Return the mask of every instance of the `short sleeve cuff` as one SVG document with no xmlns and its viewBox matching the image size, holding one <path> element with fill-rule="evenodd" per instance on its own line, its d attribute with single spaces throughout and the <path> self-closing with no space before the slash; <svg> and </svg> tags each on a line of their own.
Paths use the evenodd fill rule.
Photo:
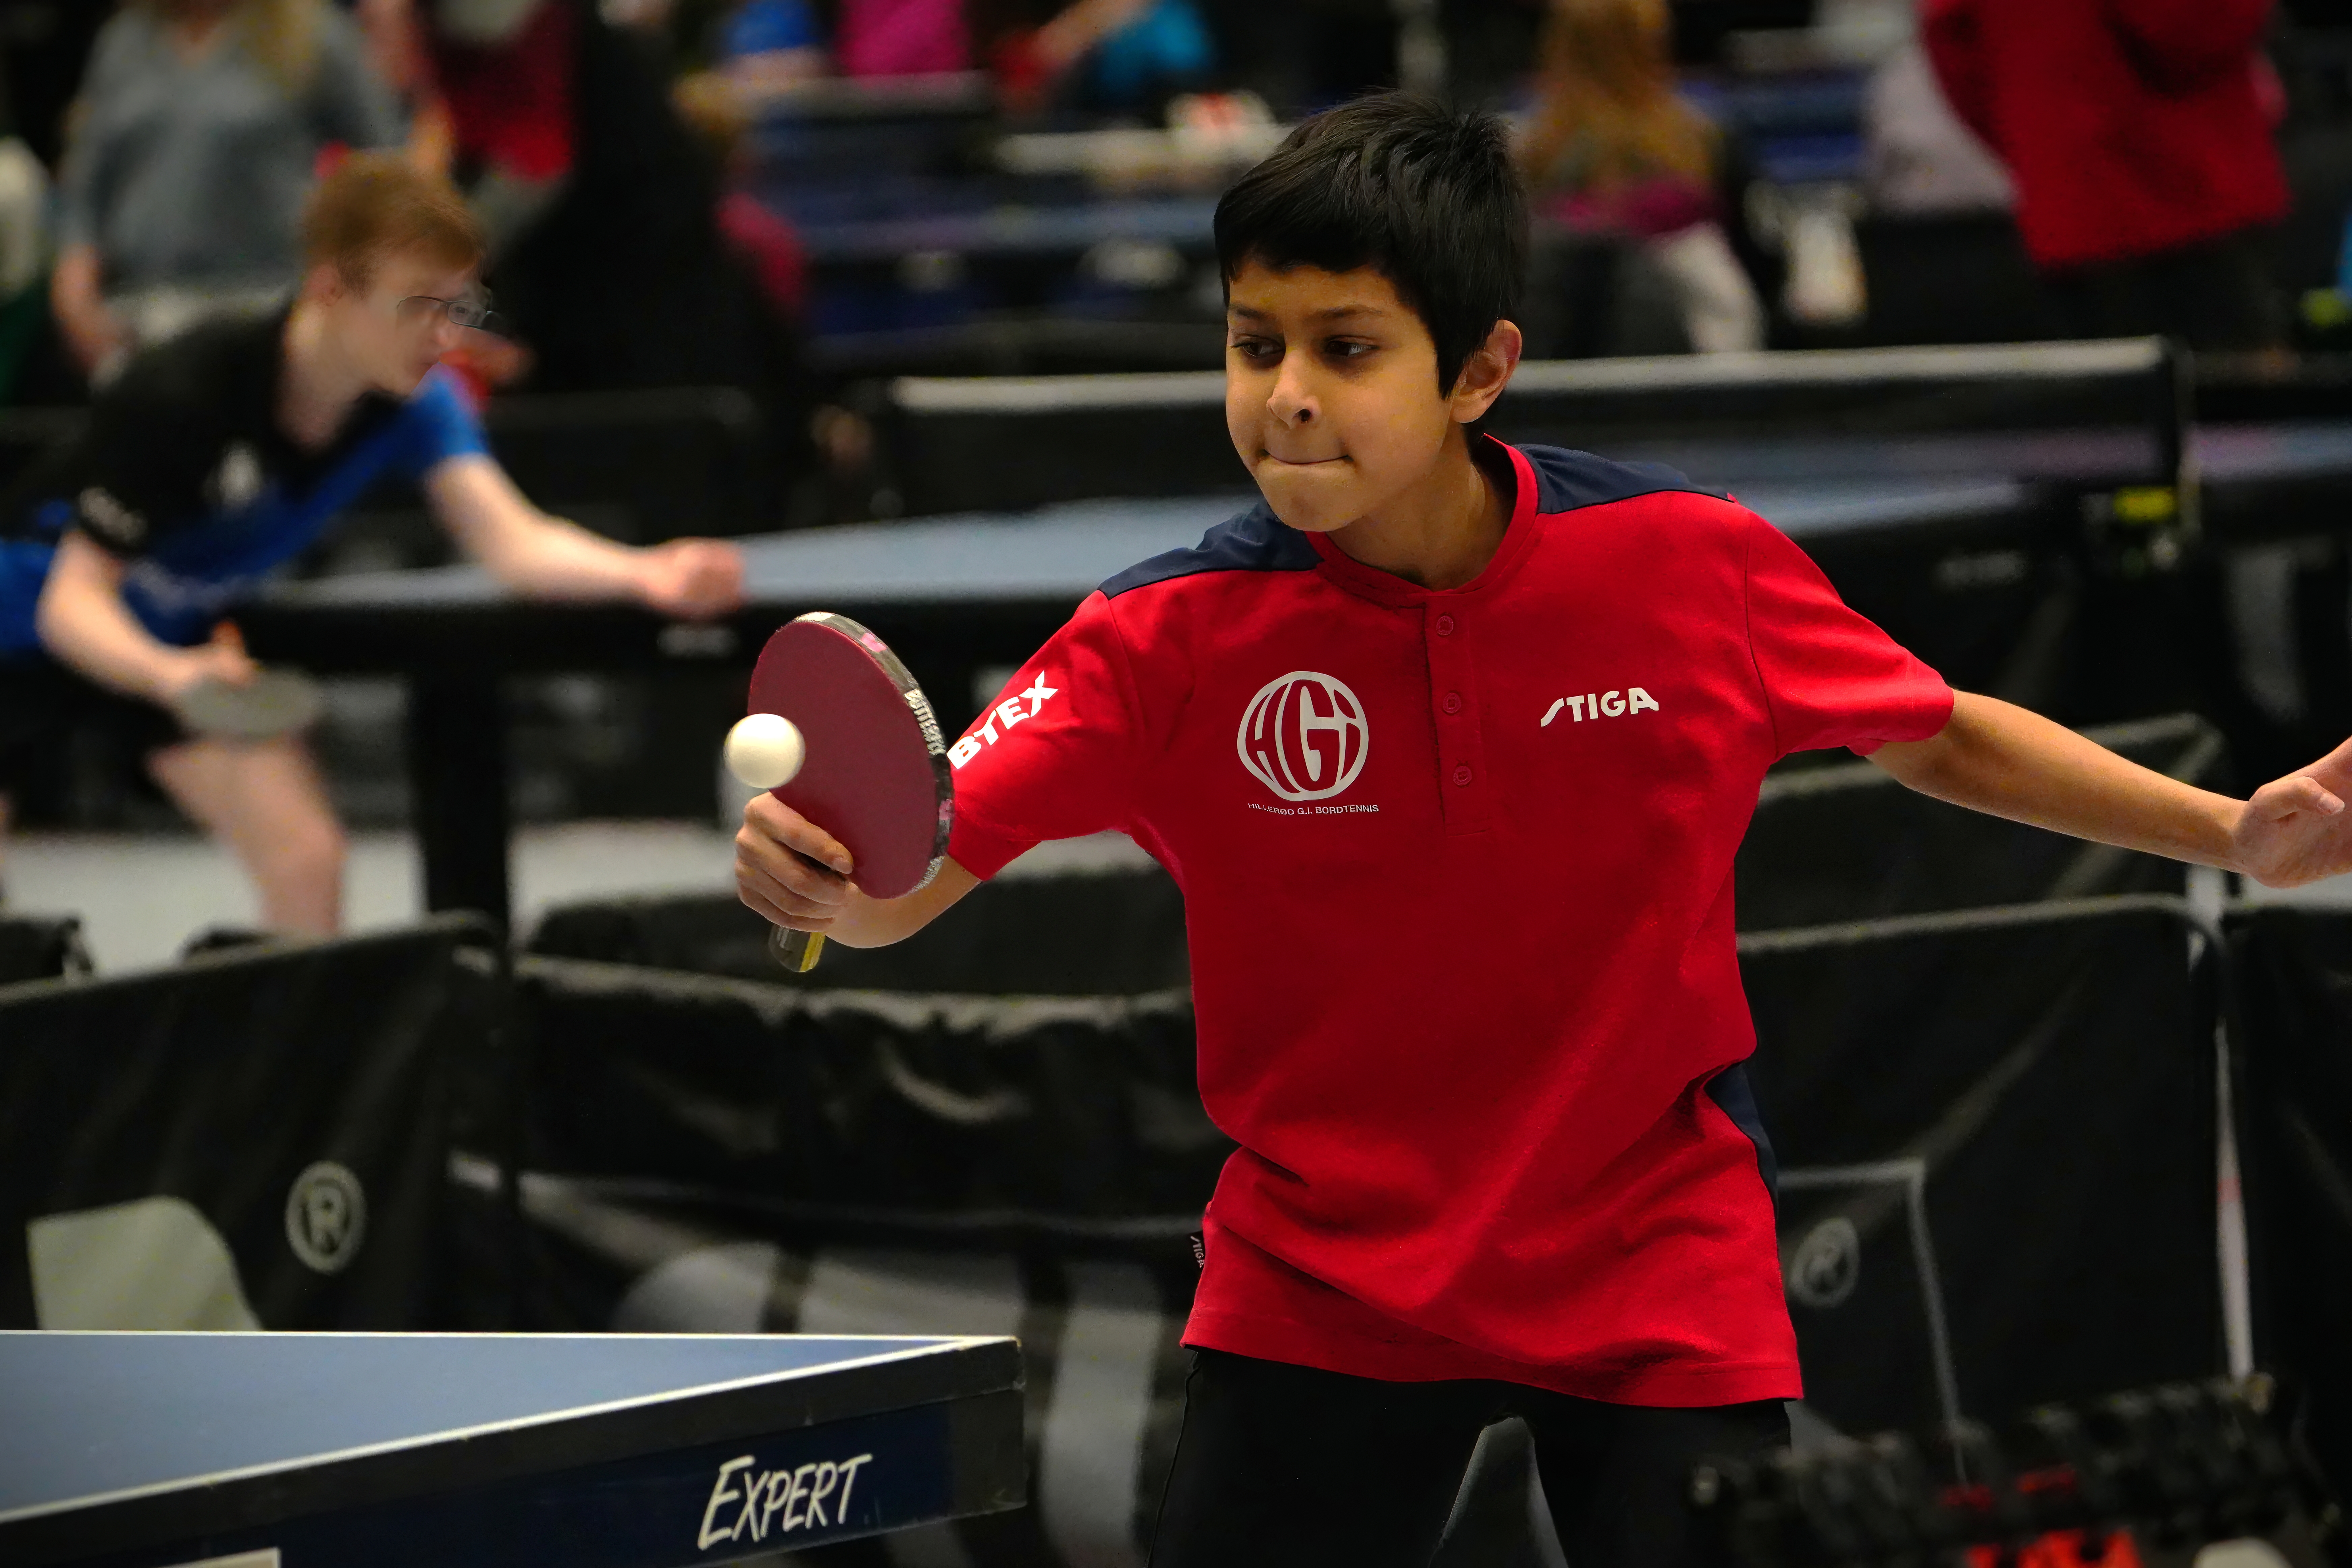
<svg viewBox="0 0 2352 1568">
<path fill-rule="evenodd" d="M 981 822 L 960 805 L 954 815 L 949 850 L 950 858 L 982 880 L 991 879 L 1015 858 L 1035 846 L 1036 839 L 1000 830 Z"/>
<path fill-rule="evenodd" d="M 1917 708 L 1916 723 L 1905 723 L 1897 732 L 1850 742 L 1848 749 L 1858 756 L 1868 757 L 1886 743 L 1903 743 L 1932 739 L 1948 724 L 1955 706 L 1955 696 L 1949 686 L 1943 686 L 1936 698 L 1922 700 Z"/>
</svg>

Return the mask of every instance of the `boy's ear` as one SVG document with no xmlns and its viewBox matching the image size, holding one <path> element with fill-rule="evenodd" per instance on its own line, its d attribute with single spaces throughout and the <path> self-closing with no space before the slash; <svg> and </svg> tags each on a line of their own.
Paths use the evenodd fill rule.
<svg viewBox="0 0 2352 1568">
<path fill-rule="evenodd" d="M 1452 416 L 1456 423 L 1469 424 L 1483 416 L 1507 386 L 1522 355 L 1524 337 L 1516 323 L 1504 319 L 1496 323 L 1482 344 L 1465 359 L 1450 398 Z"/>
<path fill-rule="evenodd" d="M 305 275 L 301 289 L 302 296 L 319 304 L 331 304 L 352 289 L 340 268 L 330 261 L 313 265 Z"/>
</svg>

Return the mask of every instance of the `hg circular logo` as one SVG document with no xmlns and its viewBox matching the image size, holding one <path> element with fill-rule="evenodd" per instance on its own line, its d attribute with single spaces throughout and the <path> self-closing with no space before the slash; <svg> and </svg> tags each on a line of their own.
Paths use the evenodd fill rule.
<svg viewBox="0 0 2352 1568">
<path fill-rule="evenodd" d="M 304 1169 L 289 1193 L 285 1218 L 289 1244 L 300 1261 L 317 1273 L 334 1274 L 347 1267 L 360 1249 L 365 1228 L 366 1213 L 364 1194 L 357 1175 L 341 1163 L 322 1160 Z"/>
<path fill-rule="evenodd" d="M 1369 733 L 1362 705 L 1344 683 L 1328 675 L 1304 670 L 1290 672 L 1266 684 L 1253 698 L 1243 716 L 1236 742 L 1240 758 L 1248 772 L 1285 801 L 1302 802 L 1328 798 L 1347 789 L 1360 773 L 1369 750 Z"/>
</svg>

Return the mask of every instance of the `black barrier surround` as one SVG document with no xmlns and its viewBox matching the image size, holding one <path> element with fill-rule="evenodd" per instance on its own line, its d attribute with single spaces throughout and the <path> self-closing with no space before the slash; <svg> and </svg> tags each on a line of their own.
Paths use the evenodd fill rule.
<svg viewBox="0 0 2352 1568">
<path fill-rule="evenodd" d="M 478 922 L 453 917 L 388 935 L 235 951 L 119 980 L 36 982 L 0 994 L 0 1326 L 5 1328 L 409 1329 L 431 1326 L 439 1309 L 444 1172 L 462 1077 L 492 1057 L 502 994 L 501 960 Z"/>
<path fill-rule="evenodd" d="M 924 930 L 919 940 L 866 951 L 831 944 L 821 966 L 790 979 L 794 987 L 996 995 L 1130 996 L 1185 988 L 1190 981 L 1182 899 L 1172 879 L 1155 866 L 1138 869 L 1049 876 L 1003 876 L 977 887 Z M 547 912 L 527 943 L 529 952 L 767 981 L 783 977 L 767 946 L 769 926 L 731 895 L 717 894 L 588 901 Z"/>
<path fill-rule="evenodd" d="M 2255 1336 L 2260 1363 L 2305 1395 L 2307 1434 L 2315 1457 L 2340 1496 L 2352 1496 L 2352 911 L 2272 906 L 2238 910 L 2226 922 L 2234 965 L 2235 1059 Z"/>
<path fill-rule="evenodd" d="M 74 916 L 0 916 L 0 985 L 71 976 L 87 976 L 94 968 L 82 938 L 79 920 Z"/>
<path fill-rule="evenodd" d="M 881 1213 L 1021 1211 L 1093 1219 L 1200 1212 L 1230 1145 L 1209 1121 L 1194 1090 L 1190 999 L 1180 991 L 1133 997 L 1031 997 L 824 991 L 527 957 L 517 963 L 518 998 L 534 1054 L 525 1098 L 527 1168 L 578 1175 L 649 1177 Z"/>
<path fill-rule="evenodd" d="M 2182 893 L 2188 869 L 2179 862 L 2080 840 L 1948 805 L 1906 788 L 1868 761 L 1827 765 L 1777 769 L 1768 776 L 1737 859 L 1736 915 L 1742 931 L 1769 931 L 1839 921 L 2123 893 Z M 2181 715 L 2089 730 L 2086 737 L 2146 767 L 2203 788 L 2226 788 L 2231 772 L 2221 733 L 2197 717 Z"/>
<path fill-rule="evenodd" d="M 2179 900 L 2141 895 L 1745 936 L 1741 969 L 1759 1036 L 1752 1079 L 1780 1168 L 1792 1173 L 1917 1160 L 1924 1167 L 1924 1215 L 1937 1280 L 1923 1278 L 1921 1239 L 1899 1181 L 1790 1184 L 1781 1193 L 1783 1269 L 1804 1363 L 1808 1406 L 1846 1431 L 1930 1424 L 1946 1417 L 1927 1309 L 1941 1293 L 1958 1414 L 2003 1417 L 2030 1405 L 2225 1371 L 2217 1237 L 2216 974 L 2219 946 Z"/>
</svg>

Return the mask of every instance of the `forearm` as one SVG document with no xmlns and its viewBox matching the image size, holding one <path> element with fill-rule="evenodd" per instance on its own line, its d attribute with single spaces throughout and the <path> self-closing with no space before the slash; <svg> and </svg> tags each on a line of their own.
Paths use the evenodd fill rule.
<svg viewBox="0 0 2352 1568">
<path fill-rule="evenodd" d="M 824 930 L 828 940 L 847 947 L 865 949 L 891 945 L 919 932 L 978 881 L 951 860 L 942 865 L 940 877 L 925 889 L 896 900 L 877 900 L 851 888 L 840 911 Z"/>
<path fill-rule="evenodd" d="M 102 686 L 153 702 L 167 700 L 184 652 L 158 641 L 133 616 L 120 596 L 118 578 L 111 584 L 89 574 L 53 573 L 37 610 L 37 630 L 44 647 L 52 656 Z"/>
<path fill-rule="evenodd" d="M 642 558 L 637 551 L 593 533 L 567 520 L 537 513 L 469 540 L 467 544 L 480 563 L 506 587 L 531 597 L 583 600 L 637 597 L 643 586 Z"/>
<path fill-rule="evenodd" d="M 2137 765 L 2049 720 L 1996 699 L 1961 692 L 1946 729 L 1929 741 L 1885 745 L 1870 759 L 1907 786 L 1948 803 L 2086 839 L 2228 869 L 2236 869 L 2233 835 L 2245 804 L 2187 784 Z"/>
</svg>

